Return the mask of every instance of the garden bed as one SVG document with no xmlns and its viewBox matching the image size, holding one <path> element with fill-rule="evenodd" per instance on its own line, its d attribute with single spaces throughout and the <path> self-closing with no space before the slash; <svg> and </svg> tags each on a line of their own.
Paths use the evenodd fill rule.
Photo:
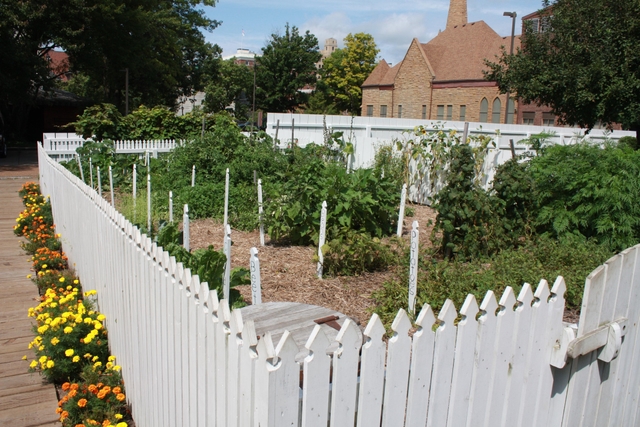
<svg viewBox="0 0 640 427">
<path fill-rule="evenodd" d="M 365 326 L 372 314 L 371 309 L 375 305 L 370 293 L 381 288 L 383 283 L 395 276 L 393 269 L 380 272 L 368 273 L 358 276 L 327 277 L 319 281 L 316 274 L 316 264 L 312 259 L 318 248 L 310 246 L 294 246 L 279 244 L 272 244 L 265 235 L 265 247 L 260 247 L 259 231 L 245 232 L 232 230 L 232 267 L 242 267 L 249 268 L 249 249 L 254 246 L 259 249 L 263 302 L 280 301 L 298 302 L 326 307 L 343 313 L 355 319 Z M 190 221 L 190 244 L 192 249 L 207 248 L 210 244 L 220 251 L 223 240 L 223 224 L 215 219 L 203 219 Z M 414 216 L 405 218 L 403 238 L 409 241 L 409 231 L 414 220 L 420 223 L 420 244 L 423 248 L 431 245 L 430 236 L 432 227 L 431 223 L 435 220 L 436 212 L 428 206 L 411 206 L 415 212 Z M 246 303 L 251 304 L 251 295 L 250 284 L 238 287 Z"/>
</svg>

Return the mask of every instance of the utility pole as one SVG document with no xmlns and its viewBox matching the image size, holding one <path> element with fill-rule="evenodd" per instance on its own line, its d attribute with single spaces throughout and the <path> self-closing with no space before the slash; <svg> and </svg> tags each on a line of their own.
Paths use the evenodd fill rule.
<svg viewBox="0 0 640 427">
<path fill-rule="evenodd" d="M 514 12 L 504 12 L 502 16 L 511 17 L 512 19 L 511 44 L 510 49 L 510 56 L 513 56 L 514 44 L 515 21 L 516 21 L 517 14 L 514 10 Z M 507 124 L 513 124 L 508 122 L 509 106 L 510 97 L 510 93 L 511 92 L 507 91 L 504 123 Z M 514 105 L 515 108 L 515 102 Z"/>
</svg>

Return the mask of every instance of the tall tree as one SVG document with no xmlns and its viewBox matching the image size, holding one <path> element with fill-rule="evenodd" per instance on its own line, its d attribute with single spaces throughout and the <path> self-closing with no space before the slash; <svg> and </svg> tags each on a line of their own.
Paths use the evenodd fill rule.
<svg viewBox="0 0 640 427">
<path fill-rule="evenodd" d="M 300 105 L 306 102 L 308 95 L 300 91 L 306 86 L 314 86 L 317 80 L 317 73 L 316 64 L 321 58 L 317 38 L 308 31 L 302 37 L 297 27 L 286 24 L 284 34 L 272 33 L 270 42 L 262 49 L 263 55 L 257 58 L 257 75 L 256 102 L 261 109 L 271 112 L 280 112 L 293 111 Z"/>
<path fill-rule="evenodd" d="M 237 118 L 246 119 L 249 108 L 252 103 L 253 87 L 253 69 L 241 64 L 236 64 L 233 58 L 228 60 L 221 60 L 218 72 L 210 77 L 210 81 L 206 87 L 205 108 L 210 112 L 216 112 L 225 110 L 230 104 L 235 103 L 235 114 Z"/>
<path fill-rule="evenodd" d="M 497 81 L 501 91 L 515 93 L 524 101 L 550 106 L 562 122 L 592 128 L 600 122 L 605 124 L 620 123 L 623 127 L 640 132 L 640 51 L 637 47 L 640 42 L 640 3 L 636 0 L 558 0 L 550 5 L 547 0 L 542 4 L 549 7 L 540 11 L 546 24 L 542 33 L 527 25 L 522 38 L 522 48 L 512 56 L 503 51 L 497 63 L 487 62 L 490 70 L 486 75 L 486 79 Z"/>
<path fill-rule="evenodd" d="M 0 63 L 0 111 L 13 122 L 32 104 L 37 94 L 50 89 L 56 79 L 46 61 L 47 52 L 60 48 L 69 54 L 71 71 L 81 76 L 75 87 L 82 87 L 97 100 L 124 105 L 124 69 L 129 68 L 129 88 L 134 104 L 139 103 L 173 105 L 177 97 L 201 89 L 208 64 L 220 51 L 205 41 L 201 30 L 213 30 L 219 23 L 206 17 L 203 11 L 197 8 L 200 4 L 214 6 L 214 0 L 0 0 L 0 45 L 4 46 Z"/>
<path fill-rule="evenodd" d="M 347 111 L 355 116 L 361 111 L 362 95 L 361 86 L 375 67 L 378 50 L 372 35 L 365 33 L 358 33 L 354 35 L 350 34 L 345 37 L 345 48 L 334 51 L 323 63 L 322 78 L 327 87 L 328 95 L 333 99 L 339 111 Z"/>
</svg>

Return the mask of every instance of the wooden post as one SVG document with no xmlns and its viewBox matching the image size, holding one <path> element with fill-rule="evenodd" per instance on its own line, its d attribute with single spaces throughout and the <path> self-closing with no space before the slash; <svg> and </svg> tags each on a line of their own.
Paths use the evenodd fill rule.
<svg viewBox="0 0 640 427">
<path fill-rule="evenodd" d="M 514 143 L 513 139 L 510 139 L 509 141 L 511 153 L 512 154 L 512 158 L 515 158 L 516 156 L 515 150 Z"/>
<path fill-rule="evenodd" d="M 256 185 L 257 181 L 257 171 L 255 170 L 253 170 L 253 184 Z"/>
<path fill-rule="evenodd" d="M 97 170 L 98 188 L 100 197 L 102 197 L 101 179 L 100 168 L 101 167 L 97 166 Z"/>
<path fill-rule="evenodd" d="M 226 230 L 228 222 L 228 209 L 229 187 L 229 168 L 226 169 L 225 180 L 225 192 L 224 209 L 224 213 L 223 230 Z"/>
<path fill-rule="evenodd" d="M 93 173 L 92 160 L 90 156 L 89 160 L 89 164 L 90 180 L 90 184 L 92 189 L 94 188 L 93 175 Z"/>
<path fill-rule="evenodd" d="M 193 165 L 192 170 L 192 174 L 191 187 L 195 187 L 195 185 L 196 169 L 195 165 Z"/>
<path fill-rule="evenodd" d="M 264 246 L 264 234 L 263 211 L 263 207 L 262 186 L 261 179 L 258 179 L 257 183 L 258 187 L 258 203 L 259 213 L 260 235 L 260 242 L 261 246 Z"/>
<path fill-rule="evenodd" d="M 172 223 L 173 223 L 173 196 L 172 191 L 169 191 L 169 222 Z"/>
<path fill-rule="evenodd" d="M 291 133 L 292 137 L 291 138 L 291 143 L 290 148 L 293 149 L 294 145 L 294 134 L 295 126 L 294 128 L 295 121 L 296 120 L 292 118 L 291 129 Z"/>
<path fill-rule="evenodd" d="M 151 227 L 152 223 L 151 214 L 151 183 L 150 174 L 148 174 L 147 179 L 147 221 L 148 233 L 147 233 L 150 237 L 151 233 Z"/>
<path fill-rule="evenodd" d="M 413 316 L 415 313 L 415 302 L 417 290 L 418 258 L 419 260 L 419 226 L 418 221 L 413 221 L 411 235 L 410 258 L 409 288 L 408 310 Z"/>
<path fill-rule="evenodd" d="M 462 143 L 465 144 L 468 136 L 468 132 L 469 124 L 468 122 L 465 122 L 464 126 L 463 135 Z"/>
<path fill-rule="evenodd" d="M 77 153 L 76 156 L 76 157 L 80 173 L 81 178 L 84 183 L 85 181 L 84 174 L 80 157 Z"/>
<path fill-rule="evenodd" d="M 276 128 L 274 141 L 274 145 L 279 145 L 278 142 L 278 134 L 279 130 L 280 120 L 278 119 L 276 124 Z"/>
<path fill-rule="evenodd" d="M 317 274 L 319 279 L 322 279 L 323 271 L 323 256 L 322 247 L 324 246 L 326 237 L 326 231 L 327 209 L 327 204 L 324 200 L 322 204 L 321 214 L 319 236 L 318 251 L 318 255 Z"/>
<path fill-rule="evenodd" d="M 258 252 L 257 248 L 253 247 L 250 250 L 250 269 L 251 279 L 252 301 L 252 305 L 261 304 L 261 286 L 260 265 L 258 257 Z"/>
<path fill-rule="evenodd" d="M 188 204 L 185 204 L 183 210 L 183 246 L 189 253 L 190 251 L 190 242 L 189 221 L 188 208 Z"/>
<path fill-rule="evenodd" d="M 109 175 L 110 187 L 111 205 L 115 207 L 114 194 L 113 183 L 113 179 L 112 168 L 113 167 L 109 166 Z"/>
<path fill-rule="evenodd" d="M 230 280 L 231 258 L 231 230 L 228 224 L 225 227 L 224 247 L 223 249 L 226 257 L 226 261 L 223 280 L 224 285 L 224 289 L 223 298 L 229 302 L 230 288 Z"/>
<path fill-rule="evenodd" d="M 407 188 L 407 184 L 405 183 L 402 188 L 401 195 L 401 199 L 400 204 L 398 221 L 397 228 L 397 236 L 400 237 L 402 236 L 404 216 L 405 210 L 406 198 Z"/>
</svg>

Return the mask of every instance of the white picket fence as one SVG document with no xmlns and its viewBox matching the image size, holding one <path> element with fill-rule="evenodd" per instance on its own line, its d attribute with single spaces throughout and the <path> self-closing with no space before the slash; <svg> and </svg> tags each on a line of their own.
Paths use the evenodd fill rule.
<svg viewBox="0 0 640 427">
<path fill-rule="evenodd" d="M 303 349 L 298 347 L 287 331 L 276 344 L 269 333 L 257 338 L 253 321 L 243 321 L 240 310 L 233 311 L 193 275 L 144 235 L 87 185 L 55 162 L 39 148 L 40 182 L 43 194 L 50 195 L 57 232 L 61 233 L 64 248 L 86 289 L 96 288 L 100 310 L 106 315 L 111 349 L 121 365 L 136 425 L 160 427 L 357 426 L 487 426 L 634 426 L 640 424 L 640 372 L 638 335 L 640 315 L 640 245 L 630 248 L 594 271 L 587 279 L 584 300 L 578 331 L 562 323 L 565 283 L 559 277 L 551 289 L 543 279 L 535 290 L 526 283 L 517 296 L 510 287 L 498 298 L 490 290 L 479 306 L 474 297 L 469 295 L 458 313 L 449 299 L 437 315 L 425 305 L 413 323 L 402 309 L 393 323 L 394 334 L 386 343 L 383 339 L 385 330 L 376 314 L 367 324 L 363 341 L 355 323 L 347 320 L 332 344 L 317 325 Z M 327 355 L 330 344 L 338 348 Z M 302 351 L 308 355 L 301 360 L 297 355 Z"/>
<path fill-rule="evenodd" d="M 69 160 L 75 158 L 77 148 L 82 147 L 86 141 L 83 137 L 74 133 L 43 133 L 43 146 L 48 155 L 58 161 Z M 179 141 L 166 139 L 164 140 L 117 140 L 113 141 L 113 145 L 114 149 L 117 154 L 141 154 L 150 153 L 153 157 L 157 157 L 158 153 L 169 152 L 175 148 L 177 144 L 184 143 L 184 141 Z"/>
</svg>

